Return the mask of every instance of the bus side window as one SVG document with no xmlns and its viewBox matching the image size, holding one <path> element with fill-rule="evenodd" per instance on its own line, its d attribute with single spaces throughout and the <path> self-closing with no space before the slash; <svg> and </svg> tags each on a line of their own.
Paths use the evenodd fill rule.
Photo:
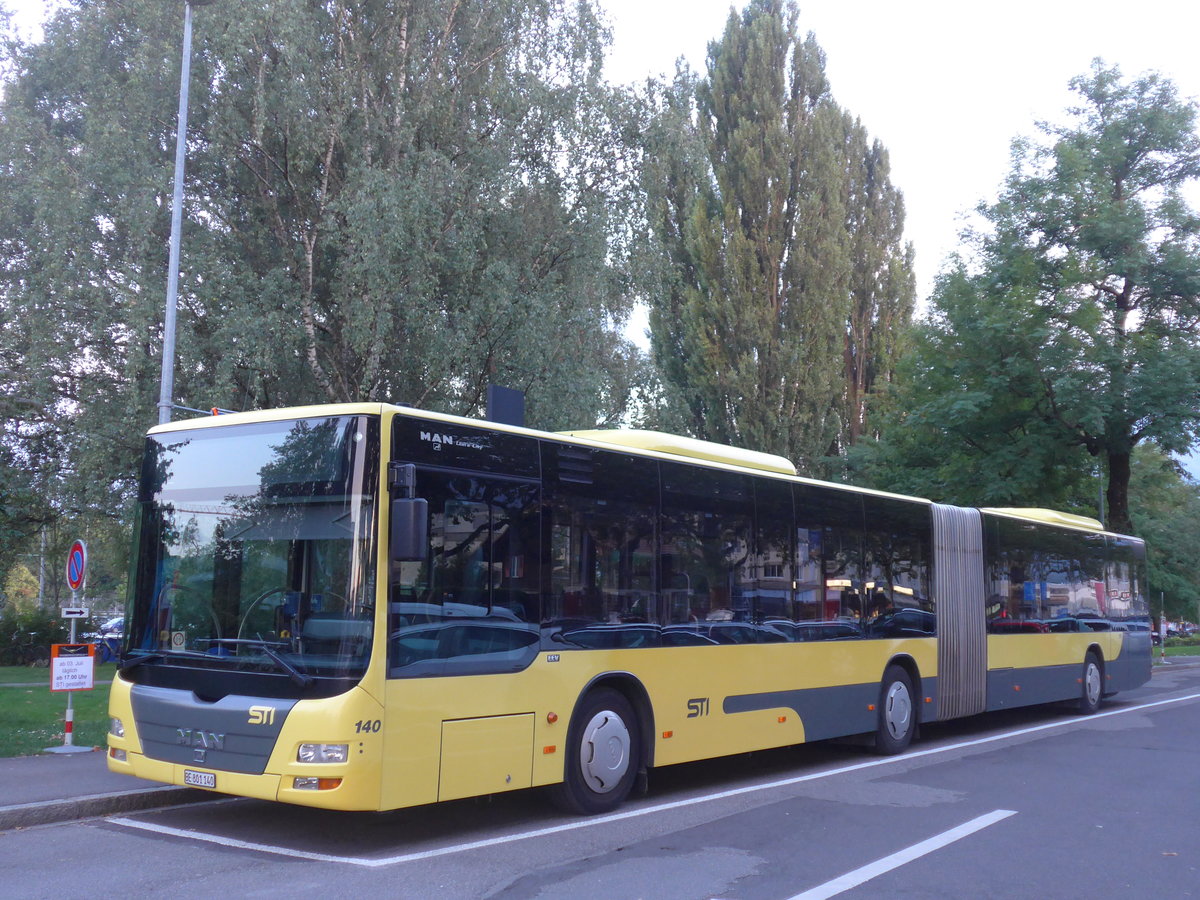
<svg viewBox="0 0 1200 900">
<path fill-rule="evenodd" d="M 748 590 L 753 584 L 757 560 L 752 557 L 753 485 L 749 476 L 696 468 L 672 462 L 662 462 L 661 468 L 663 505 L 661 518 L 660 561 L 664 584 L 671 591 L 663 607 L 666 625 L 697 624 L 701 633 L 715 643 L 756 643 L 769 638 L 782 639 L 781 633 L 755 627 L 757 598 Z"/>
<path fill-rule="evenodd" d="M 905 500 L 864 495 L 865 538 L 864 542 L 865 562 L 862 611 L 867 636 L 883 637 L 916 636 L 935 633 L 935 611 L 929 583 L 929 568 L 931 553 L 932 511 L 928 505 Z"/>
<path fill-rule="evenodd" d="M 864 578 L 863 549 L 863 517 L 862 496 L 850 491 L 831 491 L 795 483 L 792 487 L 797 537 L 799 586 L 811 590 L 811 601 L 801 605 L 802 640 L 851 639 L 862 635 L 862 590 Z M 815 627 L 808 623 L 823 623 Z"/>
<path fill-rule="evenodd" d="M 548 635 L 564 635 L 567 646 L 656 646 L 658 594 L 655 556 L 658 471 L 656 462 L 619 453 L 569 445 L 544 444 L 543 466 L 550 549 L 550 582 L 541 624 Z"/>
</svg>

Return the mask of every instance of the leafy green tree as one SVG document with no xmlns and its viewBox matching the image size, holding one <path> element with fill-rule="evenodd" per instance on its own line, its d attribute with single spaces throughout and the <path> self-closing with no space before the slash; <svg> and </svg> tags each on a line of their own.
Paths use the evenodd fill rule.
<svg viewBox="0 0 1200 900">
<path fill-rule="evenodd" d="M 708 77 L 697 81 L 686 69 L 657 96 L 656 125 L 648 134 L 646 178 L 656 245 L 667 265 L 651 295 L 652 348 L 672 398 L 684 405 L 691 432 L 701 437 L 785 454 L 807 465 L 857 438 L 864 428 L 864 399 L 879 373 L 890 373 L 892 347 L 875 329 L 908 322 L 912 300 L 911 262 L 900 242 L 903 205 L 888 180 L 887 154 L 833 101 L 824 71 L 824 56 L 813 36 L 799 37 L 797 6 L 776 0 L 753 0 L 742 14 L 731 13 L 722 39 L 709 45 Z"/>
<path fill-rule="evenodd" d="M 930 314 L 910 331 L 908 352 L 900 362 L 896 382 L 879 396 L 882 439 L 860 443 L 849 454 L 850 479 L 858 483 L 969 506 L 1043 506 L 1096 516 L 1095 465 L 1084 450 L 1070 439 L 1041 391 L 1038 369 L 1026 361 L 1036 359 L 1048 339 L 1046 330 L 1030 328 L 1017 295 L 1007 297 L 1007 302 L 984 303 L 972 278 L 962 268 L 949 270 L 936 284 Z"/>
<path fill-rule="evenodd" d="M 226 225 L 223 256 L 240 264 L 215 270 L 230 290 L 247 299 L 236 322 L 222 317 L 204 323 L 222 360 L 217 375 L 236 395 L 236 403 L 293 402 L 296 380 L 314 400 L 399 399 L 459 413 L 480 413 L 489 381 L 527 390 L 532 420 L 551 427 L 615 419 L 625 408 L 607 387 L 630 367 L 634 352 L 613 330 L 630 304 L 619 268 L 625 208 L 633 199 L 638 111 L 628 96 L 599 78 L 605 36 L 588 4 L 532 3 L 259 3 L 211 40 L 212 54 L 223 67 L 208 105 L 213 119 L 206 133 L 223 151 L 212 160 L 236 160 L 213 203 L 213 216 Z"/>
<path fill-rule="evenodd" d="M 1196 567 L 1196 548 L 1200 546 L 1200 486 L 1182 476 L 1177 465 L 1168 455 L 1152 445 L 1143 443 L 1134 452 L 1131 469 L 1130 500 L 1134 529 L 1147 543 L 1151 608 L 1157 613 L 1162 602 L 1169 619 L 1194 621 L 1200 618 L 1200 581 Z"/>
<path fill-rule="evenodd" d="M 877 435 L 879 424 L 868 421 L 869 398 L 894 379 L 916 300 L 913 245 L 903 242 L 904 210 L 902 194 L 890 183 L 890 167 L 886 150 L 878 140 L 868 141 L 868 134 L 858 121 L 842 115 L 847 161 L 846 229 L 850 239 L 849 308 L 845 330 L 843 358 L 843 403 L 838 448 L 844 450 L 855 445 L 862 437 Z"/>
<path fill-rule="evenodd" d="M 187 406 L 241 409 L 340 400 L 405 401 L 454 413 L 481 414 L 489 381 L 526 390 L 530 422 L 551 428 L 601 425 L 620 419 L 646 368 L 618 330 L 631 302 L 623 263 L 631 244 L 641 110 L 630 94 L 600 80 L 606 36 L 589 2 L 441 0 L 426 3 L 331 0 L 257 0 L 196 10 L 179 309 L 176 399 Z M 155 420 L 183 5 L 140 0 L 117 3 L 70 0 L 47 22 L 44 42 L 31 46 L 7 36 L 0 51 L 0 72 L 7 73 L 0 108 L 0 406 L 8 452 L 20 476 L 0 485 L 17 498 L 10 521 L 25 535 L 52 514 L 102 523 L 125 516 L 144 428 Z"/>
<path fill-rule="evenodd" d="M 1200 426 L 1200 219 L 1180 194 L 1200 173 L 1200 146 L 1193 104 L 1180 99 L 1172 83 L 1154 74 L 1125 82 L 1118 71 L 1096 60 L 1090 73 L 1070 82 L 1080 101 L 1065 126 L 1042 125 L 1043 143 L 1015 142 L 1012 170 L 999 201 L 980 209 L 989 229 L 974 236 L 970 255 L 938 283 L 905 386 L 896 396 L 883 457 L 891 456 L 893 473 L 911 460 L 925 475 L 935 497 L 973 495 L 1075 506 L 1091 492 L 1081 489 L 1087 473 L 1104 468 L 1108 524 L 1121 531 L 1133 528 L 1128 496 L 1133 450 L 1146 440 L 1170 451 L 1184 451 L 1196 443 Z"/>
<path fill-rule="evenodd" d="M 30 611 L 37 606 L 39 595 L 39 584 L 38 579 L 25 564 L 19 563 L 9 570 L 4 582 L 4 592 L 6 601 L 22 611 Z"/>
</svg>

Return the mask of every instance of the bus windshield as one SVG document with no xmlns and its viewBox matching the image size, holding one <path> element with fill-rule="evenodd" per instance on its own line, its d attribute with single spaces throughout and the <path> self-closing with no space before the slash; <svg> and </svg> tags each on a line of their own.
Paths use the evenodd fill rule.
<svg viewBox="0 0 1200 900">
<path fill-rule="evenodd" d="M 337 416 L 255 424 L 218 425 L 152 435 L 148 440 L 140 487 L 138 532 L 125 666 L 167 661 L 174 665 L 276 673 L 304 687 L 323 676 L 345 677 L 362 674 L 370 656 L 374 596 L 375 500 L 378 483 L 378 420 L 364 416 Z"/>
</svg>

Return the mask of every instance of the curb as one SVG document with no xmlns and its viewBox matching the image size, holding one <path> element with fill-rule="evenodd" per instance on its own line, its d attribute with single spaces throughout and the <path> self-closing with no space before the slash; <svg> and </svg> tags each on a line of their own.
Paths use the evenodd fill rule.
<svg viewBox="0 0 1200 900">
<path fill-rule="evenodd" d="M 1200 658 L 1193 661 L 1189 658 L 1185 657 L 1176 657 L 1174 661 L 1160 662 L 1155 660 L 1152 665 L 1152 675 L 1160 673 L 1164 673 L 1173 670 L 1177 670 L 1192 669 L 1200 667 Z"/>
<path fill-rule="evenodd" d="M 168 787 L 151 788 L 5 806 L 0 806 L 0 832 L 16 829 L 130 812 L 151 810 L 169 806 L 212 799 L 212 793 L 187 787 Z"/>
</svg>

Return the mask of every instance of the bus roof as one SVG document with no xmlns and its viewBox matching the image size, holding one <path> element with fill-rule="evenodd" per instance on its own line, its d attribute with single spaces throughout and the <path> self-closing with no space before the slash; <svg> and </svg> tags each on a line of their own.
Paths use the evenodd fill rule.
<svg viewBox="0 0 1200 900">
<path fill-rule="evenodd" d="M 1104 532 L 1105 528 L 1101 522 L 1093 518 L 1041 508 L 982 508 L 981 512 L 1015 518 L 1019 518 L 1091 531 Z"/>
<path fill-rule="evenodd" d="M 785 457 L 656 431 L 629 429 L 617 430 L 582 430 L 560 432 L 565 436 L 587 439 L 596 442 L 658 452 L 796 476 L 796 467 Z"/>
<path fill-rule="evenodd" d="M 353 415 L 379 415 L 386 405 L 378 403 L 341 403 L 227 413 L 199 416 L 155 426 L 148 433 L 153 434 L 198 428 L 288 420 L 293 419 Z"/>
</svg>

